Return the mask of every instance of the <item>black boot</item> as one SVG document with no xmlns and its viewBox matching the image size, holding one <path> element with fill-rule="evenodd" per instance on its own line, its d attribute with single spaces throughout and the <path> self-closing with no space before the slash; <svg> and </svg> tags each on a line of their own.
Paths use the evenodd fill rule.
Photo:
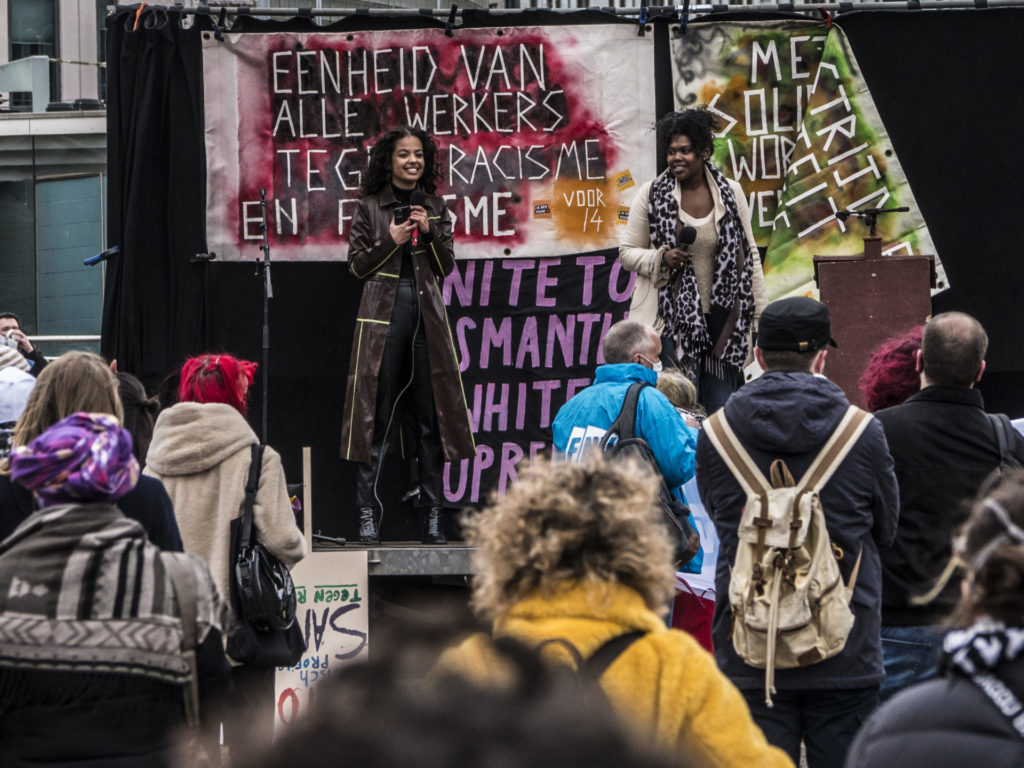
<svg viewBox="0 0 1024 768">
<path fill-rule="evenodd" d="M 380 541 L 373 508 L 365 507 L 359 509 L 359 541 L 365 543 L 379 543 Z"/>
<path fill-rule="evenodd" d="M 422 544 L 441 545 L 448 543 L 443 531 L 443 509 L 440 507 L 431 507 L 430 509 L 422 513 Z"/>
</svg>

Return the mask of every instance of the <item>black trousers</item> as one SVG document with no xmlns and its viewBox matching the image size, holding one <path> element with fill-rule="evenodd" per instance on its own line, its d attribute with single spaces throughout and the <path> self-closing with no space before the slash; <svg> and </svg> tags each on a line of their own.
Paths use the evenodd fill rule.
<svg viewBox="0 0 1024 768">
<path fill-rule="evenodd" d="M 774 708 L 765 706 L 763 689 L 741 691 L 749 706 L 753 719 L 762 730 L 769 743 L 786 751 L 795 764 L 799 765 L 801 739 L 806 747 L 808 768 L 842 768 L 848 750 L 856 733 L 878 705 L 878 687 L 853 689 L 779 691 L 773 695 Z"/>
<path fill-rule="evenodd" d="M 431 374 L 425 330 L 419 311 L 416 285 L 403 279 L 398 287 L 379 372 L 371 456 L 368 462 L 357 464 L 356 500 L 360 508 L 370 507 L 379 510 L 376 491 L 382 459 L 392 441 L 399 439 L 399 428 L 394 416 L 399 399 L 403 398 L 414 415 L 422 503 L 424 507 L 443 506 L 442 483 L 443 457 L 431 379 Z"/>
</svg>

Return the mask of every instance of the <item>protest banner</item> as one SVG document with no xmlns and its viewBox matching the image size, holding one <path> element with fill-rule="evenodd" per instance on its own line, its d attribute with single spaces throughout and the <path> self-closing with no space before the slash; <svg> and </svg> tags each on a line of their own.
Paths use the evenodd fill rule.
<svg viewBox="0 0 1024 768">
<path fill-rule="evenodd" d="M 228 261 L 250 258 L 263 237 L 259 189 L 264 188 L 275 260 L 343 260 L 369 149 L 381 133 L 405 123 L 426 131 L 438 142 L 442 181 L 439 187 L 452 215 L 458 258 L 557 256 L 614 247 L 626 203 L 623 194 L 654 170 L 650 128 L 654 111 L 653 80 L 636 74 L 653 72 L 653 39 L 637 37 L 630 24 L 468 29 L 448 38 L 441 29 L 315 34 L 285 33 L 205 36 L 203 48 L 207 173 L 207 236 L 209 248 Z"/>
<path fill-rule="evenodd" d="M 813 291 L 813 255 L 860 255 L 868 230 L 860 219 L 836 217 L 842 211 L 909 206 L 909 212 L 878 216 L 877 222 L 883 253 L 935 255 L 939 290 L 948 285 L 929 233 L 841 27 L 800 20 L 696 23 L 688 26 L 685 34 L 671 38 L 676 109 L 707 103 L 723 123 L 713 159 L 726 175 L 741 183 L 748 197 L 757 244 L 767 248 L 763 266 L 770 299 Z"/>
</svg>

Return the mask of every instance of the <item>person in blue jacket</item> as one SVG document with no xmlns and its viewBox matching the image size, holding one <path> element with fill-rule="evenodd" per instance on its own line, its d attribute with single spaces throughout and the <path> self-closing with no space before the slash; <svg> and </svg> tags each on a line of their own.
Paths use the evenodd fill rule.
<svg viewBox="0 0 1024 768">
<path fill-rule="evenodd" d="M 650 385 L 641 391 L 637 408 L 636 436 L 643 439 L 649 444 L 669 488 L 677 488 L 694 476 L 695 468 L 696 432 L 690 428 L 665 396 L 656 389 L 657 374 L 661 367 L 659 359 L 661 344 L 659 336 L 648 326 L 636 321 L 624 320 L 611 326 L 603 341 L 602 348 L 606 364 L 596 368 L 593 385 L 579 392 L 560 409 L 553 422 L 553 441 L 557 453 L 571 460 L 577 460 L 598 443 L 619 414 L 629 386 L 635 382 L 645 382 Z"/>
<path fill-rule="evenodd" d="M 611 326 L 602 343 L 605 364 L 596 369 L 593 384 L 570 399 L 558 412 L 552 424 L 555 453 L 565 459 L 579 461 L 599 443 L 618 416 L 630 385 L 638 381 L 649 385 L 641 390 L 638 402 L 635 435 L 648 443 L 669 489 L 685 503 L 679 488 L 695 475 L 696 430 L 690 427 L 665 395 L 655 388 L 662 365 L 660 361 L 661 339 L 651 327 L 638 321 L 624 320 Z M 684 572 L 699 572 L 704 558 L 702 549 L 681 568 Z M 690 530 L 697 530 L 691 513 L 689 520 Z"/>
</svg>

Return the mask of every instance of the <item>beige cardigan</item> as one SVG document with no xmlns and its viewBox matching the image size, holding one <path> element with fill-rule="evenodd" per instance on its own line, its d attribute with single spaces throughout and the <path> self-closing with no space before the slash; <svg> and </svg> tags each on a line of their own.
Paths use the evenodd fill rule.
<svg viewBox="0 0 1024 768">
<path fill-rule="evenodd" d="M 172 500 L 185 551 L 202 557 L 209 566 L 215 582 L 228 603 L 229 581 L 230 521 L 242 514 L 245 486 L 251 461 L 251 446 L 259 442 L 258 437 L 240 413 L 227 404 L 184 402 L 161 412 L 156 423 L 144 473 L 161 480 Z M 290 567 L 307 555 L 305 541 L 296 523 L 287 493 L 285 476 L 279 454 L 268 446 L 264 452 L 254 512 L 254 522 L 259 540 L 275 555 Z"/>
<path fill-rule="evenodd" d="M 668 272 L 663 270 L 662 254 L 666 247 L 654 248 L 651 243 L 648 216 L 649 193 L 652 182 L 647 182 L 638 189 L 630 208 L 627 224 L 620 240 L 619 261 L 628 270 L 636 273 L 629 313 L 630 318 L 647 324 L 660 333 L 663 329 L 663 321 L 657 314 L 658 290 L 668 280 Z M 736 198 L 738 211 L 748 240 L 755 255 L 752 265 L 752 289 L 754 300 L 754 328 L 768 300 L 761 262 L 752 231 L 746 197 L 740 185 L 731 179 L 726 179 Z M 717 231 L 726 211 L 719 188 L 705 168 L 705 173 L 714 201 L 713 216 Z M 680 220 L 688 224 L 686 215 L 679 204 L 681 197 L 677 181 L 674 192 L 680 214 Z"/>
</svg>

